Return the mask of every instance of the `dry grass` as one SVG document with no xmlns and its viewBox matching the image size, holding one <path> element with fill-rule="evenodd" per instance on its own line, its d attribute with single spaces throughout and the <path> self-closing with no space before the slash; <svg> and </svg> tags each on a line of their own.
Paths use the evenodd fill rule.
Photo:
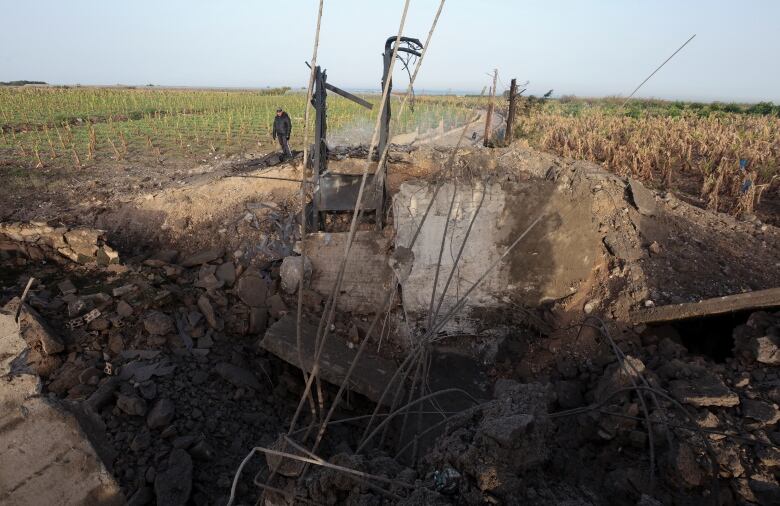
<svg viewBox="0 0 780 506">
<path fill-rule="evenodd" d="M 679 115 L 641 114 L 635 117 L 597 107 L 589 108 L 567 115 L 561 106 L 551 105 L 521 117 L 518 127 L 518 134 L 528 139 L 533 146 L 567 157 L 592 161 L 619 175 L 630 175 L 665 189 L 682 189 L 703 199 L 710 209 L 736 214 L 751 213 L 765 191 L 780 191 L 780 118 L 770 115 L 765 116 L 748 114 L 722 113 L 707 116 L 685 113 Z M 740 160 L 747 160 L 745 169 L 740 168 Z"/>
</svg>

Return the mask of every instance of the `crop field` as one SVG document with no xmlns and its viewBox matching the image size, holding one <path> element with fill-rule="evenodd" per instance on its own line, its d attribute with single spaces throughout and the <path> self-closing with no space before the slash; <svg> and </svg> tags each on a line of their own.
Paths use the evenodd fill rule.
<svg viewBox="0 0 780 506">
<path fill-rule="evenodd" d="M 780 190 L 780 107 L 767 103 L 750 105 L 667 102 L 654 100 L 634 101 L 624 106 L 620 99 L 587 100 L 566 98 L 543 103 L 525 100 L 522 104 L 515 137 L 526 139 L 535 148 L 578 159 L 593 161 L 620 175 L 636 177 L 659 188 L 680 190 L 698 199 L 701 204 L 711 209 L 737 215 L 743 213 L 751 215 L 762 199 L 777 201 Z M 775 214 L 777 210 L 767 209 L 768 213 Z"/>
<path fill-rule="evenodd" d="M 780 200 L 780 106 L 767 103 L 749 105 L 684 103 L 654 100 L 590 99 L 563 97 L 554 101 L 523 97 L 519 104 L 514 136 L 534 148 L 577 159 L 593 161 L 618 174 L 639 178 L 654 187 L 682 191 L 700 206 L 736 215 L 760 212 L 775 222 Z M 102 162 L 177 158 L 198 160 L 240 153 L 265 153 L 278 149 L 270 134 L 276 106 L 288 110 L 293 122 L 292 148 L 302 149 L 305 93 L 284 88 L 251 91 L 147 88 L 114 88 L 0 87 L 0 167 L 23 187 L 25 177 L 42 168 L 86 169 Z M 394 134 L 460 125 L 487 104 L 487 97 L 419 96 L 401 115 L 393 116 L 391 128 Z M 328 113 L 329 138 L 335 143 L 369 142 L 378 107 L 371 112 L 341 97 L 330 95 Z M 377 105 L 378 95 L 365 95 L 366 99 Z M 506 111 L 506 100 L 498 100 L 499 109 Z"/>
<path fill-rule="evenodd" d="M 201 157 L 216 153 L 228 154 L 274 150 L 276 146 L 270 134 L 276 107 L 282 107 L 290 114 L 293 124 L 292 148 L 302 147 L 305 93 L 276 89 L 253 91 L 228 91 L 160 89 L 82 88 L 0 88 L 1 117 L 0 156 L 5 164 L 14 163 L 30 167 L 66 165 L 85 167 L 102 159 L 122 160 L 140 156 L 160 156 L 167 155 Z M 417 129 L 424 131 L 443 123 L 445 128 L 462 123 L 472 112 L 464 106 L 429 97 L 418 97 L 413 110 L 407 107 L 403 114 L 393 118 L 391 128 L 394 133 L 403 133 Z M 328 112 L 328 132 L 336 134 L 342 129 L 363 129 L 368 142 L 378 107 L 369 111 L 350 101 L 331 95 Z M 380 97 L 369 95 L 367 99 L 376 105 Z"/>
</svg>

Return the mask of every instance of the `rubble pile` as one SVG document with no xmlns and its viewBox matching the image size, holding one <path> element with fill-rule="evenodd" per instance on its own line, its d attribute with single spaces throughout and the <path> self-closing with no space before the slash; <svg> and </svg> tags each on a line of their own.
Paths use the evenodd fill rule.
<svg viewBox="0 0 780 506">
<path fill-rule="evenodd" d="M 775 308 L 731 315 L 730 333 L 691 335 L 679 324 L 638 324 L 631 316 L 645 308 L 780 286 L 776 250 L 780 235 L 774 228 L 696 210 L 668 193 L 658 193 L 587 165 L 541 156 L 523 161 L 516 150 L 496 156 L 468 153 L 457 160 L 465 175 L 486 171 L 500 194 L 503 182 L 527 189 L 576 230 L 589 230 L 587 247 L 566 246 L 570 235 L 553 219 L 535 234 L 512 272 L 519 277 L 501 288 L 501 311 L 468 313 L 482 324 L 474 332 L 439 333 L 430 351 L 451 353 L 463 360 L 443 369 L 445 377 L 425 377 L 419 396 L 450 387 L 464 390 L 474 368 L 487 387 L 457 406 L 445 398 L 420 403 L 417 423 L 405 425 L 405 415 L 386 422 L 387 432 L 364 446 L 359 439 L 385 385 L 425 330 L 426 318 L 413 319 L 402 304 L 412 289 L 402 285 L 369 345 L 316 454 L 331 465 L 311 464 L 303 475 L 275 476 L 276 492 L 259 490 L 253 480 L 269 475 L 265 458 L 250 458 L 236 482 L 236 504 L 253 504 L 263 492 L 265 505 L 307 501 L 322 504 L 778 504 L 780 467 L 780 315 Z M 183 208 L 173 194 L 144 200 L 149 216 L 192 238 L 180 251 L 138 242 L 122 250 L 122 264 L 101 230 L 36 223 L 0 223 L 0 304 L 6 317 L 19 311 L 19 333 L 27 348 L 13 367 L 26 366 L 41 378 L 42 395 L 54 404 L 72 410 L 131 505 L 226 504 L 239 466 L 253 447 L 271 448 L 287 432 L 305 387 L 299 365 L 311 371 L 318 321 L 340 265 L 344 236 L 328 230 L 303 237 L 307 259 L 296 256 L 298 209 L 255 199 L 250 190 L 222 178 L 225 187 L 241 189 L 227 213 L 216 218 L 193 212 L 212 200 L 204 182 L 197 192 L 198 205 Z M 382 232 L 358 231 L 349 264 L 320 374 L 327 409 L 387 288 L 407 279 L 416 255 L 391 241 L 398 230 L 388 227 Z M 485 268 L 489 235 L 468 254 L 471 269 L 460 268 L 454 290 L 460 295 Z M 515 198 L 495 216 L 532 219 L 531 199 Z M 576 253 L 581 268 L 558 284 L 552 276 L 527 276 L 532 267 L 564 275 Z M 301 336 L 295 334 L 299 282 L 304 284 Z M 430 258 L 436 263 L 442 236 L 434 229 Z M 557 290 L 539 295 L 530 284 L 541 279 Z M 558 200 L 575 200 L 584 207 L 565 214 Z M 313 421 L 306 405 L 296 427 L 303 431 Z M 196 215 L 203 228 L 176 227 L 175 218 L 190 222 Z M 445 224 L 449 205 L 446 197 L 435 219 Z M 447 153 L 417 150 L 407 160 Z M 36 278 L 23 303 L 20 299 L 30 277 Z M 116 212 L 113 231 L 128 223 Z M 138 222 L 136 235 L 158 222 Z M 390 174 L 395 194 L 404 181 Z M 297 441 L 309 448 L 313 432 Z M 500 219 L 478 225 L 484 233 Z M 481 330 L 502 327 L 500 335 Z M 443 284 L 450 269 L 440 269 Z"/>
<path fill-rule="evenodd" d="M 119 259 L 118 253 L 107 245 L 104 231 L 83 227 L 70 228 L 63 226 L 51 226 L 47 223 L 37 222 L 24 223 L 20 222 L 0 223 L 0 251 L 17 252 L 31 259 L 38 260 L 44 259 L 61 263 L 69 260 L 83 264 L 96 262 L 102 265 L 118 263 Z"/>
<path fill-rule="evenodd" d="M 268 358 L 255 345 L 268 323 L 288 312 L 286 302 L 278 295 L 278 265 L 264 269 L 238 267 L 219 250 L 203 250 L 187 257 L 170 250 L 108 266 L 70 264 L 58 266 L 14 256 L 18 268 L 37 279 L 20 312 L 20 334 L 30 348 L 25 356 L 26 365 L 41 377 L 45 394 L 81 408 L 94 423 L 96 439 L 101 440 L 111 468 L 131 504 L 211 504 L 223 502 L 236 467 L 250 447 L 282 431 L 301 385 L 298 377 L 292 378 L 291 368 L 275 358 Z M 6 311 L 17 311 L 19 297 L 4 301 Z M 19 275 L 18 283 L 26 282 L 26 277 Z"/>
</svg>

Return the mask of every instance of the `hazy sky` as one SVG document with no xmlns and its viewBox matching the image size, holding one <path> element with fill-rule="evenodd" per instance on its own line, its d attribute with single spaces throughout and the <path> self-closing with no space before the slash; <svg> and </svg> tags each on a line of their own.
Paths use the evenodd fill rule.
<svg viewBox="0 0 780 506">
<path fill-rule="evenodd" d="M 707 100 L 780 101 L 779 28 L 780 2 L 773 0 L 644 0 L 486 1 L 448 0 L 418 80 L 417 89 L 481 90 L 489 81 L 486 73 L 497 67 L 502 83 L 507 86 L 511 77 L 531 81 L 529 92 L 539 94 L 554 88 L 555 94 L 602 95 L 627 94 L 694 32 L 698 36 L 642 89 L 638 96 Z M 258 1 L 174 1 L 38 0 L 20 1 L 0 0 L 0 81 L 26 79 L 61 84 L 139 84 L 252 87 L 285 85 L 304 86 L 309 75 L 304 63 L 311 55 L 317 4 L 316 0 Z M 325 0 L 319 62 L 327 69 L 330 83 L 349 88 L 377 88 L 381 70 L 381 53 L 384 39 L 397 32 L 403 0 Z M 412 0 L 405 35 L 425 38 L 439 0 Z M 397 88 L 407 82 L 396 72 Z"/>
</svg>

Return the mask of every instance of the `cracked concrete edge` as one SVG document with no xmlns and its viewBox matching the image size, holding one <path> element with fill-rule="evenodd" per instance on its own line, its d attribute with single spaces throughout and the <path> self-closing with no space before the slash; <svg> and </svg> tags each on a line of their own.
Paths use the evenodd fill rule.
<svg viewBox="0 0 780 506">
<path fill-rule="evenodd" d="M 88 437 L 78 419 L 89 420 L 89 414 L 76 415 L 66 407 L 43 396 L 40 378 L 25 368 L 26 344 L 20 336 L 12 313 L 0 309 L 0 425 L 0 495 L 0 503 L 20 506 L 46 504 L 102 506 L 115 506 L 127 504 L 117 483 L 99 456 L 99 452 L 91 442 L 99 431 L 99 427 L 91 427 L 92 438 Z"/>
</svg>

